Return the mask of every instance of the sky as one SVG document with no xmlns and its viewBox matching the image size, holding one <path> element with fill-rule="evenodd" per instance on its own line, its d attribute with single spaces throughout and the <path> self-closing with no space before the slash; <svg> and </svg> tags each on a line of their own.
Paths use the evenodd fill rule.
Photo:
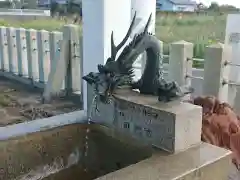
<svg viewBox="0 0 240 180">
<path fill-rule="evenodd" d="M 216 2 L 221 5 L 223 4 L 227 4 L 237 6 L 235 7 L 240 8 L 240 0 L 196 0 L 197 2 L 201 2 L 206 5 L 210 5 L 212 1 L 213 2 Z"/>
</svg>

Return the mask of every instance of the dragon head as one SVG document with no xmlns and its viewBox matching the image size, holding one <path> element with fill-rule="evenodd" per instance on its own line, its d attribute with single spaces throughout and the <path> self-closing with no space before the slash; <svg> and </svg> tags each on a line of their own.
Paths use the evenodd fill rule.
<svg viewBox="0 0 240 180">
<path fill-rule="evenodd" d="M 111 55 L 107 60 L 105 64 L 106 65 L 98 65 L 98 72 L 94 73 L 95 72 L 91 72 L 87 75 L 83 77 L 83 81 L 84 80 L 89 84 L 94 86 L 95 92 L 100 98 L 101 102 L 105 103 L 109 103 L 112 95 L 115 89 L 121 86 L 128 85 L 132 84 L 132 79 L 134 75 L 133 70 L 132 63 L 133 65 L 132 59 L 131 61 L 127 60 L 128 55 L 131 54 L 133 47 L 134 49 L 133 43 L 128 46 L 125 47 L 122 52 L 119 56 L 117 60 L 116 59 L 117 54 L 120 49 L 125 45 L 132 32 L 136 17 L 136 11 L 132 21 L 127 33 L 121 42 L 116 46 L 114 42 L 113 32 L 112 31 L 111 38 Z M 150 16 L 147 27 L 145 28 L 145 32 L 146 31 L 150 21 L 151 17 L 152 16 Z"/>
<path fill-rule="evenodd" d="M 131 83 L 131 77 L 133 77 L 126 74 L 126 75 L 116 72 L 113 70 L 111 69 L 115 66 L 110 66 L 110 70 L 108 70 L 105 66 L 101 65 L 98 65 L 98 71 L 100 72 L 91 72 L 87 75 L 83 77 L 83 81 L 84 79 L 86 82 L 94 87 L 94 90 L 96 94 L 99 98 L 102 103 L 110 103 L 111 101 L 110 102 L 113 93 L 116 88 L 122 86 L 122 85 L 126 85 Z"/>
</svg>

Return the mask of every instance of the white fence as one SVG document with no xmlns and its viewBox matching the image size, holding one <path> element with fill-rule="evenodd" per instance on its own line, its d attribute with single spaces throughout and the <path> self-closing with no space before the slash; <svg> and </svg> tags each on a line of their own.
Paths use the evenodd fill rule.
<svg viewBox="0 0 240 180">
<path fill-rule="evenodd" d="M 51 16 L 51 14 L 50 10 L 46 10 L 34 9 L 10 9 L 0 8 L 0 15 L 18 16 L 47 16 L 47 17 Z"/>
<path fill-rule="evenodd" d="M 80 32 L 79 27 L 75 25 L 68 25 L 63 27 L 63 32 L 50 32 L 43 30 L 39 31 L 32 29 L 27 30 L 22 28 L 0 27 L 0 65 L 1 75 L 17 79 L 20 81 L 40 87 L 45 87 L 44 97 L 48 98 L 52 95 L 64 90 L 71 91 L 79 94 L 81 92 L 82 76 L 82 52 L 81 43 L 82 39 Z M 238 88 L 237 84 L 228 79 L 229 70 L 228 66 L 235 65 L 227 61 L 231 58 L 231 49 L 221 44 L 215 44 L 206 48 L 205 56 L 205 60 L 197 59 L 193 59 L 193 44 L 185 41 L 181 41 L 170 44 L 170 54 L 168 58 L 169 63 L 164 65 L 165 73 L 165 77 L 176 80 L 180 85 L 190 85 L 195 89 L 194 96 L 201 95 L 213 95 L 224 101 L 229 101 L 228 95 Z M 240 111 L 240 101 L 237 102 L 238 97 L 240 100 L 240 93 L 239 90 L 234 99 L 229 102 L 233 105 Z M 204 61 L 204 69 L 200 69 L 192 68 L 193 61 Z M 141 75 L 141 62 L 135 65 L 137 77 Z"/>
<path fill-rule="evenodd" d="M 43 30 L 38 31 L 33 29 L 28 30 L 21 28 L 4 27 L 0 27 L 0 63 L 1 75 L 16 79 L 23 82 L 39 87 L 44 87 L 47 82 L 50 71 L 55 71 L 57 65 L 61 60 L 65 61 L 62 67 L 62 75 L 65 69 L 67 74 L 67 65 L 74 65 L 74 69 L 78 69 L 78 72 L 80 72 L 80 50 L 79 46 L 81 38 L 80 35 L 80 31 L 78 27 L 73 25 L 73 26 L 63 26 L 63 32 L 50 32 Z M 80 91 L 80 79 L 81 79 L 80 75 L 76 78 L 69 74 L 68 77 L 62 80 L 60 89 L 68 89 L 74 91 Z M 62 54 L 66 53 L 71 47 L 71 57 L 68 55 L 63 58 Z M 73 68 L 70 69 L 68 73 L 72 73 Z M 63 41 L 65 42 L 65 46 L 61 46 L 63 45 Z M 71 36 L 75 33 L 75 37 Z M 78 82 L 70 82 L 76 80 Z M 66 60 L 71 59 L 71 62 Z M 78 64 L 74 63 L 78 61 Z M 63 74 L 65 78 L 66 74 Z"/>
</svg>

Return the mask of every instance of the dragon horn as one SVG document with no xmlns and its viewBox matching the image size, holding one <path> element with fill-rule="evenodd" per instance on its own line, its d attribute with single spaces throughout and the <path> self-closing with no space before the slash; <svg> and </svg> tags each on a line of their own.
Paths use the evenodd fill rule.
<svg viewBox="0 0 240 180">
<path fill-rule="evenodd" d="M 149 26 L 151 21 L 152 16 L 152 12 L 149 17 L 146 25 L 144 29 L 144 33 L 145 35 L 148 31 Z"/>
<path fill-rule="evenodd" d="M 115 46 L 114 42 L 113 33 L 112 31 L 111 38 L 111 57 L 112 61 L 115 60 L 117 52 L 121 49 L 121 48 L 127 41 L 130 36 L 131 32 L 132 32 L 133 26 L 135 22 L 136 16 L 136 11 L 133 18 L 133 19 L 126 35 L 123 40 L 122 40 L 118 46 Z"/>
</svg>

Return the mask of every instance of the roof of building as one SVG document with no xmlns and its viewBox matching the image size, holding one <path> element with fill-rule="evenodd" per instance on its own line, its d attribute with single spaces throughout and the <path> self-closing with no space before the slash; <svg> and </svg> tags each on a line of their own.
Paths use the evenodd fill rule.
<svg viewBox="0 0 240 180">
<path fill-rule="evenodd" d="M 187 0 L 168 0 L 174 4 L 185 5 L 196 5 L 197 3 L 195 1 Z"/>
</svg>

